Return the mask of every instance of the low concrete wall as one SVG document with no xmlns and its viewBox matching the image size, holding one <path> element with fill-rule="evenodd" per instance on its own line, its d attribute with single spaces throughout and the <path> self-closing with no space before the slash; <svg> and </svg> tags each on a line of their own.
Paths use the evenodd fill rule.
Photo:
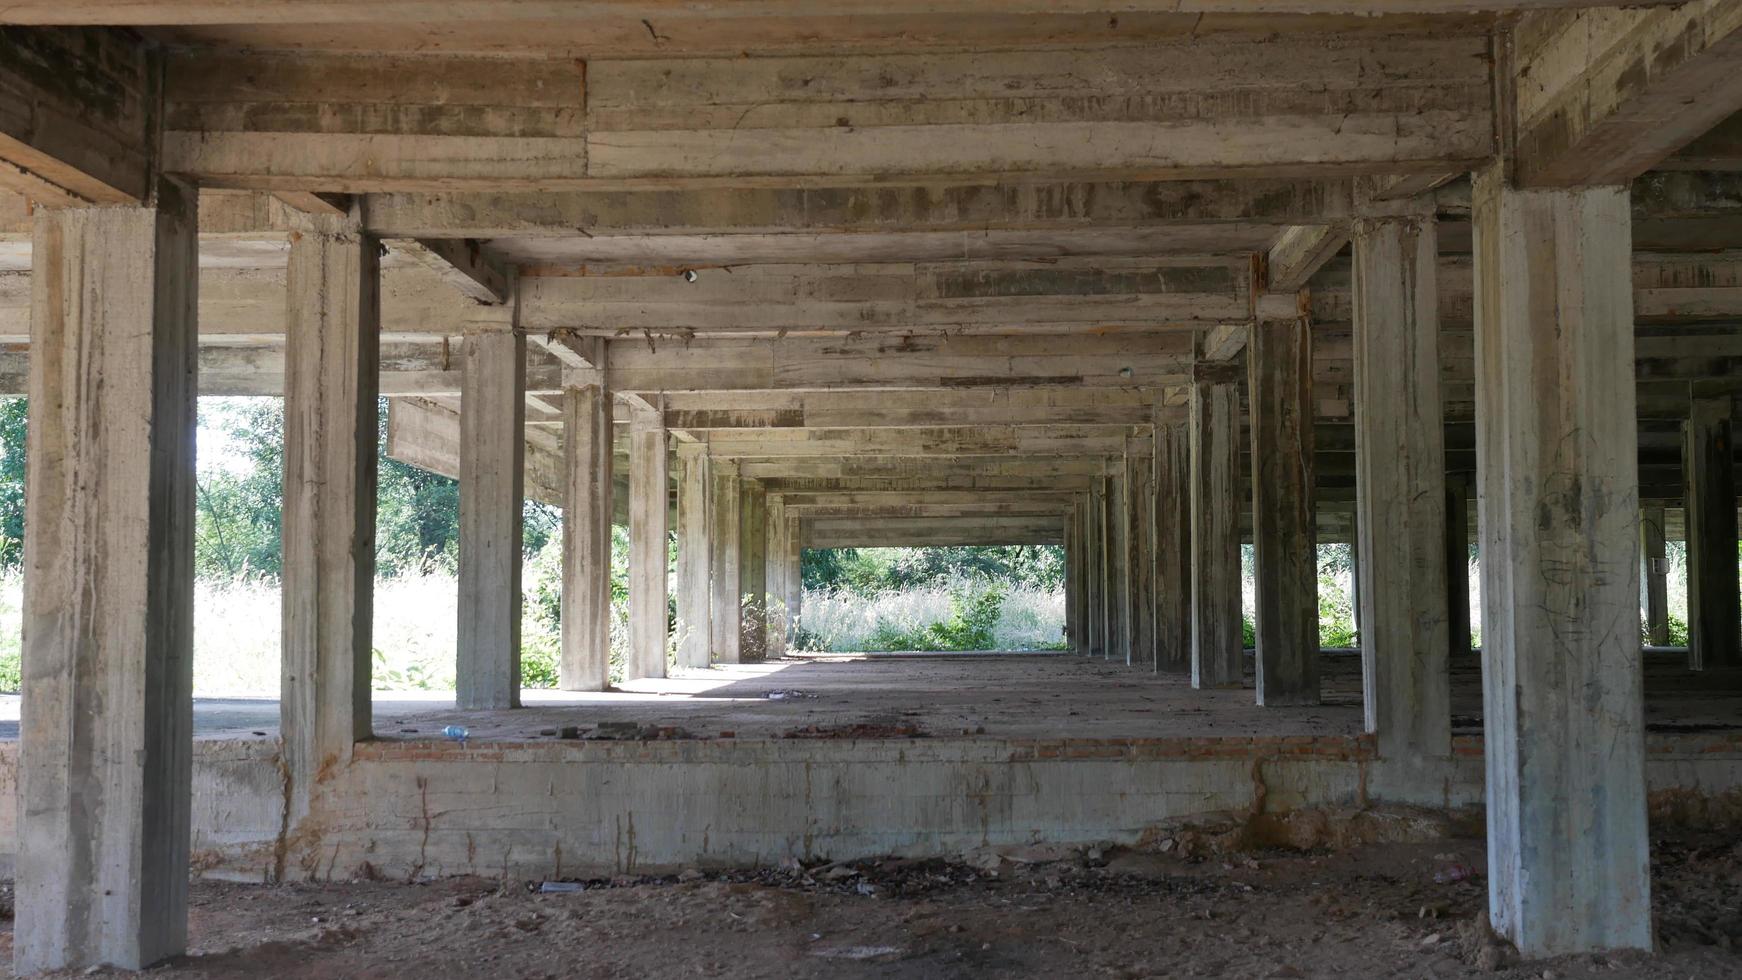
<svg viewBox="0 0 1742 980">
<path fill-rule="evenodd" d="M 285 834 L 283 780 L 275 744 L 264 740 L 196 742 L 193 855 L 198 874 L 252 880 L 380 876 L 399 878 L 468 874 L 552 877 L 884 855 L 950 855 L 986 846 L 1027 843 L 1141 842 L 1192 820 L 1314 807 L 1348 808 L 1380 803 L 1457 808 L 1480 804 L 1483 778 L 1480 739 L 1458 739 L 1453 760 L 1428 763 L 1375 760 L 1370 739 L 1292 737 L 1265 739 L 1050 740 L 950 739 L 473 743 L 383 741 L 359 745 L 353 760 L 320 784 L 310 820 Z M 1742 819 L 1742 736 L 1727 734 L 1648 739 L 1648 773 L 1655 819 L 1718 823 Z M 0 868 L 8 869 L 16 846 L 16 808 L 0 806 Z M 15 792 L 17 742 L 0 744 L 0 796 Z"/>
</svg>

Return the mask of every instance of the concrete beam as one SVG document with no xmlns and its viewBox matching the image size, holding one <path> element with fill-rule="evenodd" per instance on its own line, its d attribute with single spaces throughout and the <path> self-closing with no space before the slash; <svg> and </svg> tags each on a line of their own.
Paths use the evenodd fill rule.
<svg viewBox="0 0 1742 980">
<path fill-rule="evenodd" d="M 156 149 L 155 123 L 160 110 L 156 68 L 148 49 L 129 34 L 101 29 L 31 29 L 0 26 L 0 186 L 45 205 L 136 204 L 149 197 Z"/>
<path fill-rule="evenodd" d="M 1619 185 L 1635 179 L 1742 108 L 1742 1 L 1703 0 L 1675 7 L 1533 13 L 1522 20 L 1516 32 L 1516 173 L 1521 186 Z"/>
<path fill-rule="evenodd" d="M 1217 38 L 1082 50 L 1013 50 L 778 58 L 601 59 L 581 65 L 566 59 L 471 58 L 458 55 L 400 55 L 366 58 L 323 53 L 172 54 L 166 76 L 165 168 L 197 178 L 203 186 L 355 192 L 508 186 L 522 188 L 692 186 L 768 181 L 838 183 L 969 174 L 1030 174 L 1151 178 L 1319 172 L 1458 172 L 1490 154 L 1492 135 L 1486 37 L 1397 35 L 1335 45 L 1286 35 L 1259 38 Z M 795 73 L 827 82 L 794 88 Z M 1370 81 L 1378 71 L 1388 80 L 1380 91 Z"/>
</svg>

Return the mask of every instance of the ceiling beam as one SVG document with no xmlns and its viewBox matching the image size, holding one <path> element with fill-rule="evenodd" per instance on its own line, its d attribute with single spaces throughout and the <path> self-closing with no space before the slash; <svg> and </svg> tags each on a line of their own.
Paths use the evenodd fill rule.
<svg viewBox="0 0 1742 980">
<path fill-rule="evenodd" d="M 97 29 L 32 29 L 0 27 L 0 186 L 34 201 L 54 206 L 137 203 L 150 196 L 156 119 L 158 114 L 156 74 L 146 47 L 129 34 Z"/>
<path fill-rule="evenodd" d="M 1523 186 L 1566 186 L 1626 183 L 1655 166 L 1742 108 L 1742 0 L 1702 0 L 1675 7 L 1539 12 L 1524 16 L 1515 32 L 1516 82 L 1516 180 Z"/>
</svg>

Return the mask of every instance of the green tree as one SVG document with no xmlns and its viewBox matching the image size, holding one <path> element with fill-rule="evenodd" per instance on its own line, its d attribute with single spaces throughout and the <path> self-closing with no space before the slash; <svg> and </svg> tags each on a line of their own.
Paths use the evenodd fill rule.
<svg viewBox="0 0 1742 980">
<path fill-rule="evenodd" d="M 25 510 L 24 506 L 27 417 L 27 399 L 20 397 L 0 399 L 0 568 L 13 569 L 21 567 Z"/>
</svg>

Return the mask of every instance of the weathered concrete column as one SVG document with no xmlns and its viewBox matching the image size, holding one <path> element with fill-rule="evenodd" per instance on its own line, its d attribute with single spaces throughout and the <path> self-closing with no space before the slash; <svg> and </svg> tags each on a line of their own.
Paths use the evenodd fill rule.
<svg viewBox="0 0 1742 980">
<path fill-rule="evenodd" d="M 525 340 L 509 323 L 498 329 L 483 329 L 469 335 L 464 343 L 461 411 L 458 640 L 456 703 L 461 710 L 500 709 L 520 707 L 520 648 L 525 389 Z"/>
<path fill-rule="evenodd" d="M 1469 525 L 1468 476 L 1460 475 L 1455 478 L 1448 478 L 1446 484 L 1446 556 L 1448 632 L 1448 652 L 1453 657 L 1469 655 L 1472 649 L 1472 625 L 1469 580 Z"/>
<path fill-rule="evenodd" d="M 157 185 L 155 207 L 36 210 L 33 230 L 25 555 L 14 967 L 21 974 L 102 964 L 139 968 L 185 950 L 191 807 L 194 458 L 197 287 L 196 192 L 164 180 Z"/>
<path fill-rule="evenodd" d="M 1643 589 L 1642 602 L 1644 608 L 1646 641 L 1653 646 L 1664 646 L 1669 644 L 1667 560 L 1665 510 L 1662 505 L 1641 506 L 1641 556 Z"/>
<path fill-rule="evenodd" d="M 1086 655 L 1105 657 L 1107 648 L 1106 586 L 1105 577 L 1105 480 L 1098 478 L 1092 481 L 1090 490 L 1085 499 L 1085 528 L 1084 551 L 1087 614 L 1085 627 Z"/>
<path fill-rule="evenodd" d="M 372 629 L 378 444 L 379 290 L 379 244 L 361 232 L 357 217 L 310 216 L 309 227 L 291 236 L 287 281 L 281 591 L 282 598 L 281 717 L 289 826 L 293 828 L 308 814 L 318 772 L 350 761 L 353 743 L 371 736 Z"/>
<path fill-rule="evenodd" d="M 740 528 L 740 587 L 743 598 L 740 616 L 740 656 L 746 660 L 763 660 L 766 654 L 766 618 L 767 600 L 764 588 L 767 558 L 766 548 L 767 494 L 760 480 L 748 479 L 743 481 L 740 490 L 741 523 Z"/>
<path fill-rule="evenodd" d="M 677 663 L 683 667 L 702 668 L 709 666 L 712 643 L 712 599 L 710 589 L 711 562 L 713 558 L 713 526 L 710 501 L 711 463 L 704 443 L 688 443 L 677 446 L 678 486 L 677 509 L 677 594 L 676 599 Z"/>
<path fill-rule="evenodd" d="M 1084 504 L 1080 497 L 1072 501 L 1065 523 L 1066 615 L 1066 641 L 1069 651 L 1077 655 L 1084 655 L 1087 649 L 1084 618 L 1085 606 L 1083 560 L 1083 540 Z"/>
<path fill-rule="evenodd" d="M 741 535 L 741 479 L 736 461 L 719 459 L 714 461 L 709 487 L 709 505 L 712 525 L 710 562 L 711 616 L 711 658 L 718 663 L 741 663 L 742 600 Z"/>
<path fill-rule="evenodd" d="M 1154 509 L 1153 476 L 1153 437 L 1145 426 L 1128 437 L 1125 461 L 1125 496 L 1124 517 L 1126 530 L 1125 545 L 1127 636 L 1126 663 L 1154 670 L 1156 657 L 1154 637 L 1154 574 L 1156 565 L 1153 538 Z"/>
<path fill-rule="evenodd" d="M 613 399 L 601 371 L 585 372 L 565 371 L 565 485 L 561 660 L 558 685 L 564 690 L 599 691 L 609 688 L 613 488 Z M 595 346 L 602 362 L 604 341 Z"/>
<path fill-rule="evenodd" d="M 1358 563 L 1360 568 L 1361 642 L 1367 731 L 1375 733 L 1380 756 L 1398 759 L 1442 758 L 1450 755 L 1450 734 L 1443 429 L 1439 371 L 1439 327 L 1437 301 L 1437 240 L 1431 215 L 1358 219 L 1353 239 L 1354 364 Z"/>
<path fill-rule="evenodd" d="M 631 408 L 630 460 L 629 650 L 626 679 L 665 678 L 668 638 L 668 477 L 667 436 L 663 414 L 663 399 L 657 395 L 636 398 Z"/>
<path fill-rule="evenodd" d="M 796 648 L 796 632 L 801 625 L 803 592 L 802 569 L 802 557 L 804 543 L 801 518 L 789 512 L 785 517 L 786 527 L 783 537 L 785 553 L 783 564 L 783 598 L 787 613 L 787 642 L 789 650 Z"/>
<path fill-rule="evenodd" d="M 1125 542 L 1127 537 L 1126 484 L 1122 467 L 1117 467 L 1116 474 L 1108 478 L 1104 509 L 1106 545 L 1105 562 L 1107 579 L 1106 602 L 1108 620 L 1106 657 L 1110 660 L 1125 661 L 1128 657 L 1129 644 L 1128 569 Z"/>
<path fill-rule="evenodd" d="M 1158 419 L 1155 431 L 1154 480 L 1155 495 L 1156 609 L 1155 619 L 1156 667 L 1159 671 L 1186 672 L 1192 664 L 1192 588 L 1190 431 L 1186 422 Z"/>
<path fill-rule="evenodd" d="M 1625 188 L 1522 191 L 1507 187 L 1498 171 L 1478 173 L 1474 192 L 1477 445 L 1482 562 L 1483 644 L 1490 912 L 1493 927 L 1531 958 L 1607 948 L 1651 948 L 1639 619 L 1638 494 L 1629 194 Z"/>
<path fill-rule="evenodd" d="M 787 614 L 784 590 L 787 572 L 788 548 L 785 537 L 788 524 L 786 517 L 784 498 L 777 494 L 768 494 L 765 529 L 766 539 L 766 558 L 763 589 L 766 603 L 765 620 L 767 643 L 765 659 L 783 658 L 787 649 Z"/>
<path fill-rule="evenodd" d="M 1237 364 L 1198 362 L 1194 367 L 1190 425 L 1191 511 L 1192 684 L 1196 688 L 1237 687 L 1243 682 L 1242 593 L 1238 480 L 1240 427 Z"/>
<path fill-rule="evenodd" d="M 1734 476 L 1730 396 L 1692 398 L 1688 419 L 1684 424 L 1684 491 L 1688 576 L 1689 669 L 1742 666 L 1742 601 L 1739 597 L 1737 502 Z"/>
<path fill-rule="evenodd" d="M 1309 322 L 1293 296 L 1266 297 L 1266 301 L 1283 300 L 1288 317 L 1258 319 L 1252 326 L 1247 347 L 1251 439 L 1253 531 L 1255 570 L 1255 667 L 1257 704 L 1272 706 L 1320 703 L 1317 583 L 1316 515 L 1314 511 L 1312 365 L 1312 347 Z"/>
</svg>

